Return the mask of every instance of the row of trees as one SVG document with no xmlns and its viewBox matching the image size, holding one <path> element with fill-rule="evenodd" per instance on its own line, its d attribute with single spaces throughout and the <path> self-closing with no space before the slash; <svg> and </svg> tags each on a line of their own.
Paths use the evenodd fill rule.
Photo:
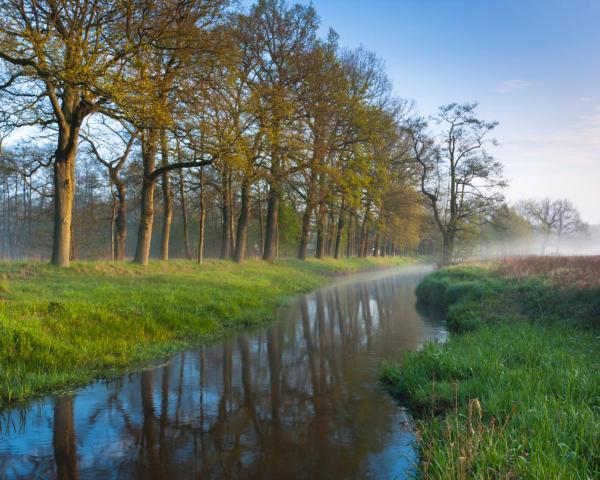
<svg viewBox="0 0 600 480">
<path fill-rule="evenodd" d="M 351 51 L 340 48 L 335 31 L 320 39 L 315 9 L 278 0 L 262 0 L 244 11 L 221 0 L 7 0 L 0 5 L 0 136 L 5 144 L 0 156 L 1 250 L 3 256 L 49 255 L 54 264 L 66 267 L 74 257 L 108 257 L 123 261 L 128 255 L 145 265 L 153 254 L 166 261 L 171 254 L 202 259 L 206 253 L 242 262 L 249 253 L 271 261 L 280 254 L 297 256 L 386 255 L 418 249 L 424 254 L 439 249 L 443 264 L 451 262 L 465 239 L 506 215 L 502 214 L 502 167 L 485 149 L 497 142 L 490 136 L 497 123 L 478 119 L 475 104 L 448 104 L 429 120 L 418 116 L 409 103 L 393 97 L 381 60 L 362 49 Z"/>
<path fill-rule="evenodd" d="M 53 209 L 52 263 L 66 267 L 73 255 L 74 205 L 83 177 L 90 176 L 89 161 L 80 169 L 82 155 L 96 159 L 108 178 L 104 201 L 114 201 L 114 258 L 125 258 L 129 189 L 135 188 L 140 207 L 134 260 L 145 265 L 149 260 L 154 224 L 156 186 L 161 186 L 162 214 L 159 257 L 168 260 L 174 201 L 174 183 L 179 191 L 179 207 L 185 211 L 190 192 L 198 196 L 199 222 L 198 256 L 202 258 L 206 216 L 217 202 L 222 216 L 221 256 L 244 260 L 252 208 L 258 209 L 262 256 L 269 260 L 276 257 L 281 213 L 288 208 L 301 217 L 298 256 L 304 259 L 312 230 L 316 230 L 316 257 L 330 252 L 339 257 L 344 234 L 347 249 L 358 254 L 393 251 L 393 237 L 412 245 L 418 236 L 419 209 L 412 183 L 414 173 L 397 159 L 402 139 L 401 123 L 406 113 L 406 104 L 393 99 L 381 63 L 370 52 L 340 50 L 333 32 L 324 40 L 317 37 L 318 20 L 313 8 L 271 0 L 261 1 L 245 13 L 230 8 L 222 0 L 120 1 L 9 0 L 0 6 L 0 44 L 4 131 L 35 137 L 42 148 L 11 147 L 3 156 L 4 200 L 16 215 L 31 218 L 34 210 Z M 190 253 L 187 213 L 184 217 L 186 254 Z M 12 229 L 8 236 L 15 238 L 15 227 L 6 223 L 3 228 Z"/>
</svg>

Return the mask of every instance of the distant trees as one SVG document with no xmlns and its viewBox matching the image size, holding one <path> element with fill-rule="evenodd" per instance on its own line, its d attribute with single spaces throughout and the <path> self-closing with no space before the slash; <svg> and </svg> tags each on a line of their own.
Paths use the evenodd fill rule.
<svg viewBox="0 0 600 480">
<path fill-rule="evenodd" d="M 456 241 L 459 234 L 469 222 L 478 221 L 503 199 L 500 190 L 506 183 L 502 176 L 502 165 L 491 156 L 484 148 L 486 144 L 496 145 L 495 139 L 490 138 L 490 133 L 496 126 L 498 122 L 485 122 L 475 115 L 476 103 L 457 104 L 457 103 L 440 106 L 437 116 L 433 117 L 433 123 L 437 130 L 433 134 L 429 130 L 429 126 L 425 119 L 419 118 L 413 120 L 407 129 L 407 135 L 410 140 L 412 157 L 419 167 L 421 193 L 426 197 L 442 239 L 442 264 L 447 265 L 452 261 Z"/>
<path fill-rule="evenodd" d="M 581 219 L 578 211 L 570 201 L 566 199 L 558 199 L 554 200 L 548 197 L 541 199 L 535 199 L 523 200 L 517 203 L 517 209 L 530 223 L 535 230 L 541 237 L 541 253 L 545 255 L 548 239 L 553 236 L 556 238 L 556 253 L 559 253 L 560 249 L 561 240 L 578 232 L 585 230 L 587 226 Z"/>
</svg>

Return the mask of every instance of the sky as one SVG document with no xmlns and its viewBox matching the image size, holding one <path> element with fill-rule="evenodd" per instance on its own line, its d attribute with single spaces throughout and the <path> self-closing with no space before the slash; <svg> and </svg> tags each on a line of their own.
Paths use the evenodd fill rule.
<svg viewBox="0 0 600 480">
<path fill-rule="evenodd" d="M 321 19 L 323 34 L 331 27 L 340 35 L 340 45 L 352 48 L 363 46 L 383 59 L 397 96 L 415 101 L 420 114 L 433 115 L 440 105 L 455 102 L 478 101 L 478 115 L 483 119 L 500 121 L 494 135 L 501 145 L 489 151 L 505 165 L 505 175 L 511 184 L 505 193 L 510 203 L 525 198 L 568 198 L 577 206 L 586 222 L 600 225 L 600 0 L 315 0 L 311 2 L 300 0 L 305 4 L 312 3 Z"/>
</svg>

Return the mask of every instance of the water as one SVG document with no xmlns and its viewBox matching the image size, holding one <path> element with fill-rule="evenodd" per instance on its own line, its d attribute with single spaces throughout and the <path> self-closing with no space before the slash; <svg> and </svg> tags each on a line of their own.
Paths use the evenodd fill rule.
<svg viewBox="0 0 600 480">
<path fill-rule="evenodd" d="M 381 359 L 393 359 L 431 339 L 445 339 L 444 325 L 423 316 L 415 308 L 414 288 L 430 268 L 416 267 L 382 273 L 354 276 L 297 299 L 279 312 L 279 320 L 261 328 L 247 330 L 213 344 L 178 354 L 159 366 L 112 381 L 97 383 L 66 396 L 52 397 L 0 413 L 0 479 L 25 478 L 100 479 L 123 478 L 158 479 L 353 479 L 407 479 L 415 471 L 416 453 L 410 415 L 377 385 L 377 366 Z"/>
</svg>

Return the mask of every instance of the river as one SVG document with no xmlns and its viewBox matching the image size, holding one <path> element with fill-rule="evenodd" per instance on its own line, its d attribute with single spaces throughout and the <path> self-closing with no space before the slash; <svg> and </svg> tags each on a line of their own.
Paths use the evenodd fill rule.
<svg viewBox="0 0 600 480">
<path fill-rule="evenodd" d="M 180 353 L 151 368 L 110 381 L 96 383 L 68 395 L 49 397 L 0 411 L 0 479 L 34 478 L 89 479 L 135 478 L 144 479 L 393 479 L 412 478 L 417 458 L 411 418 L 377 383 L 377 366 L 382 359 L 395 359 L 429 340 L 445 340 L 447 333 L 444 325 L 416 310 L 414 288 L 431 267 L 418 266 L 342 278 L 332 285 L 297 298 L 279 310 L 277 320 L 263 326 L 238 332 L 211 344 Z"/>
</svg>

